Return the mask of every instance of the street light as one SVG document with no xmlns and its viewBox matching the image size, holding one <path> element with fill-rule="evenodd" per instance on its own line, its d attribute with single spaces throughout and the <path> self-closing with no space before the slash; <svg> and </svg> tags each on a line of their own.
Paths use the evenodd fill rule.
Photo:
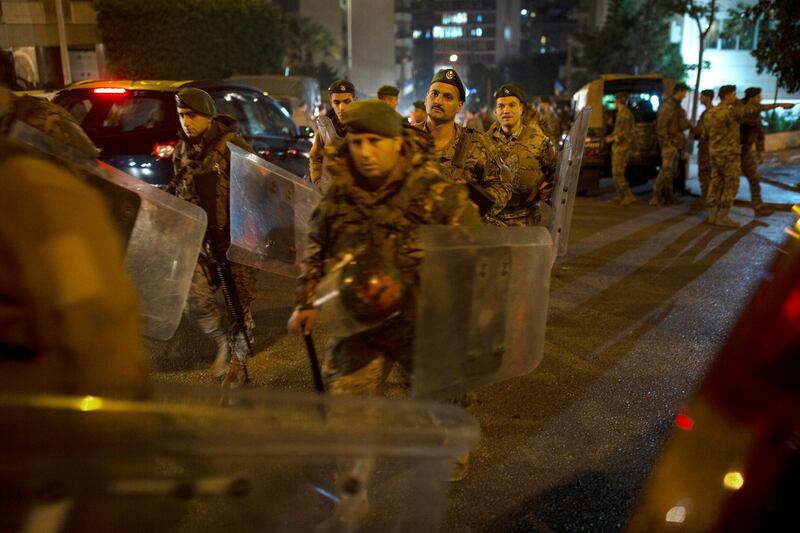
<svg viewBox="0 0 800 533">
<path fill-rule="evenodd" d="M 458 55 L 456 54 L 451 54 L 449 58 L 450 62 L 456 62 L 458 59 Z"/>
</svg>

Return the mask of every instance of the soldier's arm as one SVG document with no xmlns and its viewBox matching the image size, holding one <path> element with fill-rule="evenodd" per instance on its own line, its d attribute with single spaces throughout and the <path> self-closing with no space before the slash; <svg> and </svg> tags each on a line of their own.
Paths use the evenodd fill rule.
<svg viewBox="0 0 800 533">
<path fill-rule="evenodd" d="M 504 209 L 511 197 L 513 189 L 513 178 L 510 171 L 487 141 L 484 135 L 477 133 L 473 135 L 473 148 L 475 152 L 477 172 L 480 176 L 480 183 L 494 200 L 494 206 L 488 210 L 487 216 L 495 216 Z"/>
<path fill-rule="evenodd" d="M 182 156 L 183 142 L 179 141 L 177 144 L 172 158 L 173 174 L 172 178 L 164 189 L 167 193 L 175 195 L 179 178 L 180 162 Z"/>
<path fill-rule="evenodd" d="M 97 193 L 71 174 L 51 164 L 30 157 L 18 157 L 4 163 L 2 175 L 14 176 L 16 189 L 0 196 L 0 211 L 3 219 L 13 221 L 13 229 L 0 223 L 0 238 L 6 251 L 14 255 L 18 266 L 17 285 L 31 314 L 30 325 L 36 352 L 50 359 L 40 361 L 44 368 L 54 368 L 65 376 L 44 375 L 43 380 L 86 390 L 99 387 L 137 388 L 146 381 L 147 367 L 141 347 L 138 308 L 134 292 L 123 266 L 123 250 L 104 203 Z"/>
<path fill-rule="evenodd" d="M 321 135 L 318 133 L 315 137 L 309 155 L 309 173 L 312 183 L 316 183 L 322 178 L 322 173 L 324 150 L 325 145 Z"/>
<path fill-rule="evenodd" d="M 685 130 L 690 129 L 692 125 L 688 118 L 685 110 L 681 106 L 676 106 L 677 108 L 676 112 L 678 113 L 678 120 L 679 128 L 681 132 Z"/>
<path fill-rule="evenodd" d="M 327 226 L 325 218 L 324 202 L 320 202 L 314 209 L 309 220 L 309 231 L 303 261 L 303 269 L 298 284 L 296 296 L 296 309 L 313 309 L 316 287 L 325 274 L 324 262 L 326 257 Z"/>
<path fill-rule="evenodd" d="M 555 186 L 557 167 L 557 150 L 548 137 L 543 144 L 540 164 L 543 175 L 543 179 L 539 186 L 538 196 L 541 201 L 549 202 L 553 190 Z"/>
<path fill-rule="evenodd" d="M 775 103 L 771 104 L 762 104 L 758 107 L 760 112 L 781 108 L 785 109 L 789 109 L 793 108 L 795 104 L 783 103 Z"/>
</svg>

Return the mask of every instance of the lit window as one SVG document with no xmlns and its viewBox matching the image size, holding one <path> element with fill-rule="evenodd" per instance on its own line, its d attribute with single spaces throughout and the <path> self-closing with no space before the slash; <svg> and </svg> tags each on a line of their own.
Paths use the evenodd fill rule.
<svg viewBox="0 0 800 533">
<path fill-rule="evenodd" d="M 456 13 L 446 13 L 442 15 L 442 24 L 445 25 L 451 24 L 455 25 L 466 24 L 468 20 L 467 13 L 465 12 L 458 12 Z"/>
<path fill-rule="evenodd" d="M 420 38 L 422 35 L 422 31 L 420 30 L 413 30 L 412 35 L 413 38 L 416 39 Z"/>
<path fill-rule="evenodd" d="M 546 36 L 541 36 L 540 40 L 540 44 L 542 45 L 546 45 L 547 41 L 547 40 Z"/>
<path fill-rule="evenodd" d="M 524 17 L 528 15 L 528 10 L 526 9 L 522 9 L 520 13 L 522 17 L 523 16 Z"/>
<path fill-rule="evenodd" d="M 481 15 L 477 15 L 476 20 L 476 22 L 480 23 L 483 22 L 483 16 Z"/>
<path fill-rule="evenodd" d="M 459 38 L 463 37 L 463 31 L 462 27 L 458 26 L 433 26 L 433 39 L 450 39 Z"/>
</svg>

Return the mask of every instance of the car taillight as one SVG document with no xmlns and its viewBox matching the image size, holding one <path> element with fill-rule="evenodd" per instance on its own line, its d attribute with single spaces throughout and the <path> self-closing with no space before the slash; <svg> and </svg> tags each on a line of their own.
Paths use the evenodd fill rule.
<svg viewBox="0 0 800 533">
<path fill-rule="evenodd" d="M 92 93 L 98 94 L 121 95 L 126 94 L 127 90 L 123 88 L 104 87 L 102 88 L 95 88 Z"/>
<path fill-rule="evenodd" d="M 291 148 L 287 150 L 287 154 L 293 156 L 299 155 L 298 154 L 298 150 Z"/>
<path fill-rule="evenodd" d="M 169 142 L 156 143 L 153 148 L 152 155 L 160 160 L 172 158 L 175 150 L 176 145 L 176 141 L 167 141 Z"/>
<path fill-rule="evenodd" d="M 258 155 L 264 158 L 268 158 L 270 155 L 270 150 L 268 149 L 264 149 L 266 150 L 257 150 Z"/>
</svg>

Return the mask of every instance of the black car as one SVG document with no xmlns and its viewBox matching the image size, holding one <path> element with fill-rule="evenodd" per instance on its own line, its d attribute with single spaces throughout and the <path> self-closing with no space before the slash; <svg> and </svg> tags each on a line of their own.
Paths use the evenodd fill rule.
<svg viewBox="0 0 800 533">
<path fill-rule="evenodd" d="M 233 81 L 115 81 L 80 81 L 58 92 L 53 101 L 68 110 L 79 122 L 89 136 L 101 151 L 100 158 L 112 165 L 157 187 L 164 187 L 173 177 L 172 158 L 180 128 L 174 96 L 183 87 L 198 87 L 208 92 L 215 100 L 218 113 L 230 115 L 237 120 L 240 132 L 260 156 L 302 177 L 308 174 L 308 157 L 313 131 L 298 128 L 291 119 L 287 110 L 272 98 L 252 86 Z"/>
</svg>

